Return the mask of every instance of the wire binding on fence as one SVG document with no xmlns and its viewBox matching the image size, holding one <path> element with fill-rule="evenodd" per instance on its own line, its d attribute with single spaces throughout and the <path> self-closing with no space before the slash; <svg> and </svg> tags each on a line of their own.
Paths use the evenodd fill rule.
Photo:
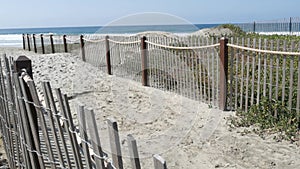
<svg viewBox="0 0 300 169">
<path fill-rule="evenodd" d="M 86 42 L 97 43 L 103 42 L 106 40 L 104 39 L 98 39 L 100 40 L 96 39 L 98 40 L 84 38 L 82 39 L 86 41 Z"/>
<path fill-rule="evenodd" d="M 72 43 L 74 43 L 78 41 L 79 43 L 80 39 L 81 38 L 74 39 L 70 39 L 66 37 L 66 40 Z"/>
<path fill-rule="evenodd" d="M 44 162 L 52 164 L 59 165 L 58 167 L 64 169 L 68 169 L 62 166 L 64 165 L 56 161 L 52 161 L 46 156 L 42 154 L 41 154 L 37 151 L 32 149 L 29 145 L 25 143 L 24 138 L 21 137 L 23 136 L 19 136 L 21 140 L 21 143 L 25 146 L 27 151 L 31 153 L 35 153 L 37 156 L 42 157 L 47 161 Z M 18 99 L 22 99 L 24 102 L 34 106 L 36 108 L 38 108 L 42 110 L 42 112 L 46 112 L 44 111 L 48 110 L 51 112 L 52 116 L 59 116 L 61 120 L 67 121 L 68 119 L 64 117 L 60 114 L 58 113 L 54 113 L 49 109 L 41 105 L 36 105 L 34 102 L 26 100 L 24 97 L 19 97 L 18 95 Z M 90 149 L 93 150 L 91 143 L 88 142 L 88 141 L 81 138 L 79 133 L 77 132 L 76 127 L 73 131 L 70 126 L 68 129 L 72 134 L 76 134 L 76 137 L 80 137 L 78 138 L 82 141 L 80 142 L 87 144 Z M 118 169 L 112 164 L 112 160 L 107 156 L 104 156 L 102 157 L 94 153 L 93 152 L 93 156 L 96 158 L 103 160 L 108 164 L 114 169 Z M 1 114 L 0 117 L 0 118 L 3 122 L 5 126 L 4 126 L 9 132 L 14 133 L 14 132 L 9 126 L 7 122 Z M 8 103 L 11 102 L 7 100 L 0 96 L 1 99 L 6 102 Z M 6 140 L 7 140 L 5 136 L 2 137 Z M 13 104 L 12 101 L 11 104 Z"/>
<path fill-rule="evenodd" d="M 109 41 L 117 44 L 127 45 L 140 43 L 140 41 L 138 41 L 126 42 L 111 40 L 112 39 L 108 39 Z"/>
<path fill-rule="evenodd" d="M 290 52 L 276 51 L 266 50 L 258 49 L 247 47 L 240 46 L 232 44 L 227 44 L 227 46 L 235 48 L 249 51 L 262 53 L 282 55 L 287 55 L 300 56 L 300 52 Z"/>
<path fill-rule="evenodd" d="M 37 151 L 32 149 L 29 145 L 25 143 L 23 138 L 20 136 L 21 140 L 22 140 L 22 144 L 25 146 L 27 151 L 31 153 L 35 153 L 37 156 L 42 157 L 47 161 L 44 162 L 52 164 L 59 165 L 59 168 L 66 169 L 68 168 L 62 167 L 64 166 L 60 163 L 55 161 L 52 161 L 48 158 L 50 157 L 44 156 L 46 155 L 41 154 Z"/>
<path fill-rule="evenodd" d="M 159 44 L 146 40 L 145 42 L 154 46 L 165 48 L 171 49 L 186 50 L 201 49 L 207 48 L 211 48 L 216 47 L 220 45 L 220 43 L 215 44 L 211 45 L 200 46 L 186 47 L 180 47 L 165 45 Z"/>
<path fill-rule="evenodd" d="M 11 105 L 14 105 L 14 103 L 8 100 L 1 96 L 0 95 L 0 99 L 7 103 Z"/>
</svg>

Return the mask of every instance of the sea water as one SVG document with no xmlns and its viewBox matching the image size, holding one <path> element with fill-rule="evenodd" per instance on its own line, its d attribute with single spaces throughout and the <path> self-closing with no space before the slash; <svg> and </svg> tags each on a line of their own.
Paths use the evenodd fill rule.
<svg viewBox="0 0 300 169">
<path fill-rule="evenodd" d="M 147 31 L 161 31 L 174 33 L 179 34 L 185 34 L 197 31 L 200 29 L 214 27 L 220 24 L 196 24 L 194 25 L 150 25 L 144 26 L 146 25 L 140 26 L 109 26 L 103 27 L 99 26 L 79 27 L 65 27 L 43 28 L 29 28 L 7 29 L 0 29 L 0 46 L 5 47 L 22 47 L 23 40 L 22 38 L 22 34 L 41 34 L 66 35 L 70 35 L 93 34 L 108 34 L 106 35 L 115 34 L 134 34 Z"/>
</svg>

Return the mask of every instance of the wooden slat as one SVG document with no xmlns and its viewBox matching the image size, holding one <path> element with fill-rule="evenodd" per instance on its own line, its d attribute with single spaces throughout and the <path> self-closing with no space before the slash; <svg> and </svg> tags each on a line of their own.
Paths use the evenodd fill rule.
<svg viewBox="0 0 300 169">
<path fill-rule="evenodd" d="M 20 163 L 20 154 L 18 146 L 18 135 L 17 137 L 18 131 L 15 129 L 17 129 L 16 122 L 14 118 L 14 113 L 10 113 L 8 115 L 9 119 L 8 120 L 9 125 L 11 125 L 11 130 L 15 131 L 13 132 L 9 132 L 11 133 L 10 136 L 12 140 L 10 141 L 12 152 L 17 152 L 13 154 L 11 156 L 13 164 L 12 168 L 17 166 L 15 165 L 19 163 Z M 8 107 L 10 111 L 10 112 L 14 112 L 15 110 L 15 105 L 13 101 L 13 91 L 11 75 L 11 67 L 8 59 L 4 53 L 3 57 L 5 69 L 4 69 L 6 76 L 6 82 L 7 88 L 6 86 L 7 97 L 7 101 L 11 103 L 11 105 L 9 106 Z M 14 147 L 14 143 L 15 142 L 16 147 L 15 145 Z M 6 104 L 8 105 L 10 104 Z M 13 143 L 13 139 L 14 141 Z"/>
<path fill-rule="evenodd" d="M 86 141 L 88 140 L 87 131 L 87 129 L 85 117 L 84 106 L 80 105 L 79 105 L 77 109 L 79 125 L 79 129 L 80 133 L 82 139 Z M 81 142 L 82 144 L 84 157 L 85 157 L 86 164 L 86 168 L 91 169 L 92 167 L 92 163 L 90 155 L 89 147 L 87 142 Z"/>
<path fill-rule="evenodd" d="M 233 74 L 234 67 L 233 65 L 236 52 L 236 48 L 232 48 L 230 56 L 230 72 L 229 70 L 230 74 L 229 85 L 229 99 L 228 104 L 231 106 L 229 106 L 232 111 L 233 103 L 233 98 L 235 95 L 235 93 L 233 91 L 233 83 L 234 85 Z M 232 45 L 234 43 L 233 38 L 233 37 L 230 40 Z"/>
<path fill-rule="evenodd" d="M 287 57 L 285 54 L 283 57 L 283 64 L 281 68 L 282 70 L 282 85 L 281 83 L 282 91 L 282 99 L 281 97 L 282 101 L 283 106 L 282 104 L 283 107 L 285 103 L 285 95 L 286 79 L 286 61 Z M 283 51 L 286 51 L 286 42 L 287 44 L 286 39 L 283 43 Z M 277 117 L 277 115 L 274 116 Z"/>
<path fill-rule="evenodd" d="M 156 154 L 153 156 L 154 164 L 154 169 L 167 169 L 166 161 L 160 156 Z"/>
<path fill-rule="evenodd" d="M 199 64 L 199 69 L 198 67 L 199 72 L 198 73 L 199 77 L 198 82 L 199 86 L 198 87 L 200 90 L 200 95 L 199 100 L 201 100 L 202 102 L 203 98 L 203 81 L 202 77 L 203 69 L 202 71 L 203 67 L 203 57 L 200 56 L 203 56 L 204 52 L 205 51 L 201 49 L 198 54 Z M 201 38 L 199 38 L 198 41 L 199 45 L 201 45 Z"/>
<path fill-rule="evenodd" d="M 69 130 L 71 135 L 71 143 L 74 147 L 74 153 L 73 151 L 75 158 L 75 162 L 78 166 L 79 168 L 83 168 L 82 160 L 80 152 L 80 148 L 77 139 L 77 135 L 78 133 L 74 130 L 76 130 L 71 113 L 70 107 L 68 99 L 68 96 L 65 94 L 63 94 L 62 97 L 65 111 L 65 115 L 66 115 L 69 126 Z M 70 131 L 71 130 L 73 131 Z"/>
<path fill-rule="evenodd" d="M 211 99 L 211 74 L 210 70 L 211 72 L 210 63 L 210 58 L 211 54 L 210 53 L 210 49 L 207 49 L 207 53 L 208 51 L 207 56 L 207 75 L 206 75 L 208 80 L 207 84 L 208 88 L 207 91 L 208 89 L 208 105 Z M 209 45 L 209 38 L 207 38 L 206 45 Z"/>
<path fill-rule="evenodd" d="M 279 69 L 280 57 L 281 56 L 277 55 L 276 60 L 276 80 L 275 87 L 276 85 L 275 92 L 275 99 L 277 99 L 278 101 L 279 97 L 278 99 L 279 85 Z M 276 46 L 277 44 L 276 50 L 279 51 L 280 49 L 280 41 L 278 38 L 277 42 Z"/>
<path fill-rule="evenodd" d="M 70 141 L 71 146 L 71 150 L 73 154 L 75 159 L 75 163 L 77 168 L 83 168 L 82 163 L 81 157 L 79 151 L 75 133 L 73 131 L 75 130 L 72 118 L 70 111 L 69 104 L 67 98 L 67 96 L 62 94 L 60 89 L 58 88 L 56 89 L 55 90 L 56 94 L 59 104 L 60 110 L 64 118 L 66 118 L 66 120 L 63 125 Z"/>
<path fill-rule="evenodd" d="M 111 148 L 112 157 L 113 165 L 118 169 L 123 169 L 123 164 L 121 150 L 120 142 L 119 137 L 118 128 L 116 120 L 112 118 L 108 118 L 110 119 L 107 119 L 109 135 Z"/>
<path fill-rule="evenodd" d="M 252 57 L 251 55 L 252 61 L 251 60 L 252 64 L 252 72 L 251 77 L 252 75 L 251 86 L 251 99 L 250 104 L 252 105 L 250 105 L 251 107 L 254 103 L 254 95 L 255 91 L 254 93 L 255 87 L 255 76 L 256 70 L 255 72 L 256 64 L 256 53 L 254 52 L 252 52 Z M 256 46 L 256 38 L 254 38 L 253 41 L 253 47 L 255 50 Z"/>
<path fill-rule="evenodd" d="M 8 90 L 6 85 L 5 78 L 3 72 L 1 58 L 0 61 L 0 74 L 1 78 L 2 92 L 3 100 L 4 114 L 3 118 L 4 117 L 7 124 L 4 124 L 4 128 L 9 127 L 10 130 L 11 128 L 11 123 L 9 115 L 10 115 L 9 108 L 8 97 L 7 90 Z M 12 138 L 13 140 L 12 133 L 13 132 L 7 131 L 5 135 L 6 137 L 6 144 L 8 144 L 8 146 L 6 146 L 7 151 L 5 152 L 8 152 L 7 155 L 10 166 L 15 166 L 13 159 L 14 159 L 14 155 L 12 153 L 14 150 L 13 143 Z M 4 53 L 2 57 L 4 61 L 6 57 L 6 56 Z"/>
<path fill-rule="evenodd" d="M 219 67 L 220 63 L 219 55 L 218 51 L 215 51 L 216 57 L 216 66 L 217 64 L 216 68 L 217 66 L 216 81 L 217 83 L 216 88 L 217 92 L 215 93 L 217 93 L 216 100 L 216 105 L 218 105 L 219 100 L 220 96 L 219 89 L 220 83 L 219 85 L 220 81 L 220 72 L 219 74 L 220 70 L 220 65 Z M 219 38 L 216 37 L 216 42 L 218 42 Z"/>
<path fill-rule="evenodd" d="M 257 80 L 257 93 L 256 104 L 259 104 L 260 98 L 260 92 L 261 94 L 260 90 L 261 86 L 260 80 L 261 82 L 261 55 L 263 54 L 259 53 L 258 54 L 258 79 L 254 79 Z M 261 42 L 262 44 L 261 39 L 260 37 L 258 44 L 259 42 L 258 47 L 260 50 L 262 47 L 262 46 Z M 256 74 L 256 71 L 255 72 Z"/>
<path fill-rule="evenodd" d="M 249 96 L 249 78 L 250 74 L 249 76 L 250 62 L 250 53 L 248 50 L 247 55 L 247 66 L 246 81 L 246 89 L 245 93 L 246 91 L 245 106 L 245 110 L 248 111 L 248 108 L 249 104 L 248 106 Z M 250 38 L 248 38 L 247 41 L 247 47 L 251 47 L 250 44 Z"/>
<path fill-rule="evenodd" d="M 46 88 L 47 94 L 49 98 L 50 106 L 52 111 L 52 115 L 54 115 L 55 124 L 58 131 L 58 135 L 60 139 L 61 145 L 63 149 L 65 157 L 64 157 L 66 161 L 69 168 L 71 168 L 72 167 L 70 159 L 69 154 L 67 147 L 66 140 L 65 141 L 63 130 L 61 125 L 60 124 L 60 115 L 59 117 L 57 109 L 56 107 L 53 95 L 50 84 L 49 82 L 46 82 Z"/>
<path fill-rule="evenodd" d="M 15 134 L 16 154 L 17 160 L 18 165 L 22 163 L 22 150 L 19 149 L 23 146 L 21 144 L 20 133 L 18 127 L 19 123 L 18 119 L 17 106 L 17 98 L 14 88 L 13 71 L 14 71 L 13 68 L 14 59 L 11 57 L 9 57 L 9 65 L 7 68 L 9 78 L 11 94 L 12 109 L 13 113 L 11 113 L 12 115 L 13 120 L 12 123 L 13 123 L 13 127 Z M 24 155 L 25 157 L 25 154 Z"/>
<path fill-rule="evenodd" d="M 102 150 L 100 138 L 98 132 L 97 123 L 96 123 L 94 111 L 91 109 L 87 109 L 86 112 L 88 124 L 88 127 L 92 143 L 92 146 L 95 154 L 100 157 L 104 157 L 104 154 Z M 96 168 L 99 169 L 105 169 L 104 162 L 104 158 L 100 159 L 96 157 L 95 160 L 96 164 Z"/>
<path fill-rule="evenodd" d="M 203 56 L 202 73 L 202 77 L 203 83 L 202 81 L 203 87 L 203 97 L 202 101 L 203 101 L 207 100 L 207 96 L 206 87 L 207 89 L 206 83 L 206 79 L 205 81 L 206 77 L 206 65 L 205 60 L 206 62 L 205 56 L 207 56 L 207 49 L 203 49 L 203 53 L 202 58 Z M 205 44 L 205 38 L 203 38 L 202 43 L 204 46 Z"/>
<path fill-rule="evenodd" d="M 30 138 L 28 132 L 30 132 L 30 128 L 28 123 L 26 122 L 28 121 L 27 119 L 24 99 L 22 99 L 22 94 L 21 87 L 19 81 L 18 73 L 14 73 L 13 79 L 14 77 L 15 86 L 18 98 L 18 104 L 20 108 L 20 123 L 21 121 L 20 126 L 22 133 L 23 141 L 22 146 L 23 144 L 23 151 L 26 151 L 26 156 L 25 154 L 26 162 L 26 166 L 30 168 L 36 169 L 38 168 L 38 164 L 35 162 L 34 158 L 35 158 L 34 154 L 29 152 L 25 144 L 28 144 L 29 147 L 33 147 L 33 146 L 32 142 L 28 141 Z"/>
<path fill-rule="evenodd" d="M 46 113 L 48 120 L 49 118 L 50 130 L 51 134 L 54 139 L 55 148 L 57 153 L 58 158 L 60 162 L 61 167 L 65 167 L 64 161 L 61 148 L 60 147 L 60 143 L 59 143 L 57 134 L 52 114 L 54 113 L 50 102 L 50 98 L 49 94 L 51 93 L 48 93 L 47 88 L 50 89 L 50 83 L 48 82 L 43 82 L 42 84 L 42 88 L 44 96 L 44 98 L 46 106 L 47 114 Z M 55 109 L 54 111 L 56 111 Z"/>
<path fill-rule="evenodd" d="M 268 55 L 266 54 L 263 55 L 264 68 L 264 72 L 263 79 L 264 77 L 263 86 L 263 97 L 266 97 L 267 95 L 267 77 L 268 79 L 267 74 L 267 69 L 268 71 L 267 65 L 267 61 Z M 267 39 L 264 39 L 264 50 L 267 50 Z M 272 64 L 272 62 L 270 62 L 270 67 Z M 271 77 L 270 79 L 272 79 Z"/>
<path fill-rule="evenodd" d="M 128 146 L 129 154 L 132 166 L 133 169 L 141 169 L 139 158 L 139 154 L 138 153 L 136 141 L 133 136 L 129 134 L 127 137 Z"/>
<path fill-rule="evenodd" d="M 244 90 L 244 79 L 245 81 L 244 76 L 244 70 L 245 62 L 244 64 L 245 60 L 245 51 L 243 50 L 241 51 L 242 55 L 241 68 L 241 77 L 240 92 L 240 109 L 242 109 L 244 104 L 243 105 Z M 242 38 L 242 46 L 246 45 L 245 44 L 245 40 L 246 39 Z"/>
<path fill-rule="evenodd" d="M 34 150 L 38 152 L 40 154 L 37 154 L 38 161 L 41 168 L 45 167 L 44 165 L 44 161 L 42 156 L 39 156 L 43 153 L 41 153 L 39 137 L 38 132 L 37 134 L 38 129 L 36 125 L 35 126 L 37 119 L 34 119 L 33 114 L 35 110 L 33 107 L 35 106 L 28 102 L 29 101 L 29 97 L 27 93 L 28 88 L 27 90 L 25 84 L 25 83 L 22 77 L 19 77 L 19 80 L 21 88 L 23 95 L 23 97 L 25 101 L 25 105 L 28 117 L 30 129 L 31 129 L 31 133 L 33 137 L 34 145 Z"/>
<path fill-rule="evenodd" d="M 32 96 L 33 101 L 35 105 L 35 107 L 38 117 L 40 120 L 41 126 L 41 130 L 42 130 L 46 145 L 47 149 L 49 155 L 48 155 L 50 160 L 53 161 L 54 161 L 54 158 L 52 149 L 49 137 L 48 130 L 43 112 L 42 113 L 41 106 L 42 106 L 39 100 L 38 96 L 34 82 L 34 81 L 31 80 L 27 82 L 30 92 Z M 54 163 L 51 163 L 51 168 L 55 169 L 56 168 Z"/>
<path fill-rule="evenodd" d="M 289 63 L 290 61 L 290 70 L 289 81 L 290 79 L 289 84 L 289 91 L 288 89 L 289 96 L 288 107 L 291 112 L 292 108 L 292 104 L 293 96 L 293 92 L 294 86 L 293 88 L 294 78 L 294 57 L 296 56 L 290 56 Z M 294 41 L 292 41 L 290 51 L 293 52 L 295 47 L 294 45 Z"/>
<path fill-rule="evenodd" d="M 298 75 L 297 90 L 297 100 L 296 107 L 297 117 L 298 125 L 298 129 L 300 129 L 300 57 L 298 57 Z M 300 50 L 300 43 L 299 41 L 299 47 L 298 47 Z"/>
<path fill-rule="evenodd" d="M 29 148 L 33 148 L 34 146 L 32 139 L 29 135 L 29 133 L 31 133 L 30 127 L 28 123 L 27 124 L 28 119 L 27 114 L 28 114 L 26 110 L 27 110 L 26 108 L 24 99 L 22 98 L 23 96 L 20 81 L 19 77 L 17 75 L 16 79 L 17 83 L 16 87 L 18 95 L 20 108 L 21 112 L 22 120 L 23 121 L 24 135 L 25 137 L 23 138 L 25 143 L 23 143 L 27 152 L 28 152 L 31 163 L 30 162 L 31 167 L 35 169 L 35 168 L 39 168 L 39 161 L 38 163 L 35 159 L 37 158 L 35 154 L 28 151 Z"/>
<path fill-rule="evenodd" d="M 270 73 L 269 78 L 270 78 L 269 91 L 269 98 L 271 101 L 273 94 L 273 89 L 272 91 L 273 87 L 273 70 L 274 62 L 273 64 L 274 60 L 273 55 L 272 53 L 270 56 L 270 71 L 269 75 Z M 273 40 L 271 40 L 270 45 L 270 50 L 273 50 L 274 48 L 274 44 Z"/>
<path fill-rule="evenodd" d="M 216 64 L 216 60 L 218 59 L 216 54 L 215 52 L 215 48 L 211 48 L 212 62 L 212 100 L 213 98 L 212 103 L 213 105 L 217 105 L 218 103 L 218 97 L 216 97 L 217 89 L 216 81 L 217 79 L 216 74 L 218 74 L 216 70 L 216 68 L 218 64 Z M 215 43 L 214 38 L 211 38 L 211 45 L 213 45 Z M 194 80 L 195 82 L 195 79 Z"/>
<path fill-rule="evenodd" d="M 235 65 L 235 70 L 236 68 L 235 73 L 236 71 L 235 78 L 235 89 L 234 94 L 235 98 L 235 102 L 234 104 L 235 110 L 237 110 L 238 104 L 238 95 L 239 97 L 238 91 L 239 75 L 240 75 L 238 71 L 239 71 L 239 67 L 240 63 L 239 62 L 240 54 L 240 50 L 238 49 L 236 50 L 235 51 L 236 58 Z M 237 38 L 236 40 L 237 42 L 235 43 L 239 44 L 239 38 Z"/>
</svg>

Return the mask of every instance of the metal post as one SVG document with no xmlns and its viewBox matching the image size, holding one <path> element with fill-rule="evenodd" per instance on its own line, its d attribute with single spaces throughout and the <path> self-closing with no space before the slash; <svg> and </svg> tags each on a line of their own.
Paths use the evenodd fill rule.
<svg viewBox="0 0 300 169">
<path fill-rule="evenodd" d="M 141 53 L 142 69 L 142 85 L 144 86 L 148 86 L 148 56 L 147 43 L 144 41 L 146 41 L 146 37 L 145 36 L 141 38 Z"/>
<path fill-rule="evenodd" d="M 292 17 L 290 17 L 289 28 L 290 35 L 292 32 Z"/>
<path fill-rule="evenodd" d="M 50 35 L 50 41 L 51 45 L 52 53 L 55 53 L 55 51 L 53 39 L 53 35 Z"/>
<path fill-rule="evenodd" d="M 29 34 L 27 34 L 27 39 L 28 47 L 28 51 L 31 51 L 30 44 Z"/>
<path fill-rule="evenodd" d="M 106 36 L 105 38 L 106 52 L 106 57 L 107 69 L 107 73 L 110 75 L 112 75 L 111 69 L 111 65 L 110 52 L 109 37 L 110 36 Z"/>
<path fill-rule="evenodd" d="M 82 34 L 80 37 L 80 46 L 82 55 L 82 59 L 85 63 L 86 60 L 85 55 L 84 42 L 84 37 Z"/>
<path fill-rule="evenodd" d="M 227 86 L 228 68 L 228 49 L 227 42 L 228 44 L 228 39 L 224 38 L 221 38 L 220 43 L 220 76 L 219 85 L 220 90 L 219 99 L 219 109 L 224 110 L 222 111 L 226 110 L 227 104 Z"/>
<path fill-rule="evenodd" d="M 45 54 L 44 41 L 43 34 L 40 35 L 41 40 L 42 52 L 42 54 Z"/>
<path fill-rule="evenodd" d="M 64 50 L 66 54 L 68 52 L 67 45 L 66 35 L 63 35 L 63 36 Z"/>
<path fill-rule="evenodd" d="M 253 33 L 257 32 L 256 31 L 256 22 L 254 20 L 253 27 Z"/>
<path fill-rule="evenodd" d="M 25 42 L 25 34 L 22 34 L 23 44 L 23 49 L 25 50 L 26 49 Z"/>
<path fill-rule="evenodd" d="M 34 51 L 36 53 L 37 53 L 36 40 L 35 34 L 32 35 L 33 39 Z"/>
</svg>

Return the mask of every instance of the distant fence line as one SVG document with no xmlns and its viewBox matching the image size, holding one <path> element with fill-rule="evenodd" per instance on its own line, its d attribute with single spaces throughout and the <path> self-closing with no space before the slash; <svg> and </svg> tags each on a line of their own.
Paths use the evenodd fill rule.
<svg viewBox="0 0 300 169">
<path fill-rule="evenodd" d="M 197 36 L 187 36 L 181 37 L 157 35 L 149 35 L 147 38 L 142 36 L 114 36 L 110 37 L 102 35 L 88 35 L 77 37 L 72 36 L 73 40 L 64 35 L 59 37 L 68 40 L 79 47 L 76 51 L 81 53 L 82 60 L 91 64 L 108 73 L 127 78 L 140 82 L 145 86 L 150 86 L 167 91 L 171 91 L 192 99 L 201 101 L 220 108 L 222 110 L 236 110 L 238 109 L 247 110 L 251 105 L 259 103 L 260 99 L 266 97 L 281 101 L 291 111 L 299 111 L 300 94 L 299 51 L 299 42 L 280 41 L 271 41 L 259 39 L 241 38 L 239 39 L 231 38 L 229 43 L 224 39 L 205 38 Z M 64 44 L 63 52 L 70 51 L 68 48 L 69 44 Z M 25 39 L 30 39 L 30 35 L 24 35 Z M 63 46 L 60 44 L 52 44 L 51 46 Z"/>
<path fill-rule="evenodd" d="M 111 152 L 104 152 L 101 144 L 94 113 L 92 109 L 87 109 L 82 105 L 78 105 L 78 126 L 74 125 L 72 114 L 70 109 L 67 95 L 63 94 L 60 89 L 55 89 L 56 97 L 54 96 L 49 82 L 42 82 L 43 94 L 39 97 L 32 75 L 31 61 L 25 56 L 20 56 L 15 62 L 12 58 L 8 58 L 4 55 L 0 61 L 0 104 L 1 108 L 0 117 L 0 129 L 10 168 L 28 168 L 32 169 L 57 168 L 70 169 L 68 168 L 111 169 L 123 169 L 122 155 L 117 122 L 112 118 L 107 119 L 109 139 L 110 139 Z M 141 168 L 136 141 L 132 135 L 128 135 L 127 140 L 132 169 L 139 169 Z M 155 169 L 167 169 L 166 162 L 163 158 L 156 154 L 153 158 Z M 42 95 L 45 105 L 40 102 Z M 53 99 L 57 98 L 57 102 Z"/>
<path fill-rule="evenodd" d="M 277 20 L 261 21 L 255 21 L 251 23 L 243 23 L 235 24 L 235 25 L 240 27 L 243 31 L 248 32 L 252 32 L 266 34 L 276 34 L 291 35 L 295 35 L 299 36 L 300 34 L 300 18 L 298 17 L 289 17 L 291 18 L 286 18 Z"/>
<path fill-rule="evenodd" d="M 35 46 L 34 51 L 38 53 L 45 51 L 44 53 L 69 52 L 76 52 L 80 54 L 82 60 L 91 64 L 108 73 L 140 82 L 145 86 L 150 86 L 168 91 L 172 91 L 187 97 L 205 102 L 214 106 L 219 106 L 219 96 L 218 85 L 219 73 L 219 65 L 218 52 L 219 44 L 218 39 L 211 38 L 207 39 L 200 37 L 162 37 L 159 35 L 153 36 L 143 39 L 142 36 L 117 36 L 89 35 L 73 36 L 69 37 L 65 35 L 60 36 L 28 35 L 24 35 L 24 49 L 31 50 L 30 46 Z M 37 37 L 42 40 L 49 39 L 50 44 L 45 45 L 45 43 L 35 44 L 30 42 L 38 41 L 32 39 L 37 39 Z M 196 47 L 188 47 L 192 45 Z"/>
</svg>

